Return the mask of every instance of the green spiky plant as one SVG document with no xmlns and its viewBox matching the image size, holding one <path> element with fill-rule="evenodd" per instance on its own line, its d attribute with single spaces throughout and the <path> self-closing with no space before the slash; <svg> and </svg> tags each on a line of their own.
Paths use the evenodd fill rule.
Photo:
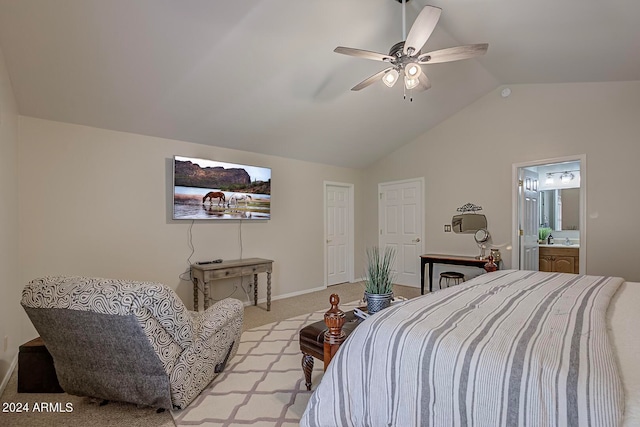
<svg viewBox="0 0 640 427">
<path fill-rule="evenodd" d="M 364 281 L 365 285 L 365 292 L 372 294 L 387 294 L 392 292 L 394 274 L 393 269 L 396 254 L 394 248 L 390 247 L 386 247 L 382 252 L 379 247 L 375 246 L 366 250 L 367 260 L 367 264 Z"/>
<path fill-rule="evenodd" d="M 552 229 L 547 227 L 541 227 L 540 229 L 539 227 L 538 233 L 539 241 L 543 241 L 546 240 L 551 233 Z"/>
</svg>

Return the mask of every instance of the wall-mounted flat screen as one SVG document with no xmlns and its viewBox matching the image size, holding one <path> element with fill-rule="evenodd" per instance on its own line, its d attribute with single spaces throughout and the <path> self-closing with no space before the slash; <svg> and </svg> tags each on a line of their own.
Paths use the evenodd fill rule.
<svg viewBox="0 0 640 427">
<path fill-rule="evenodd" d="M 197 158 L 174 156 L 173 179 L 173 219 L 199 220 L 250 219 L 266 220 L 270 219 L 271 189 L 271 168 L 223 162 Z"/>
</svg>

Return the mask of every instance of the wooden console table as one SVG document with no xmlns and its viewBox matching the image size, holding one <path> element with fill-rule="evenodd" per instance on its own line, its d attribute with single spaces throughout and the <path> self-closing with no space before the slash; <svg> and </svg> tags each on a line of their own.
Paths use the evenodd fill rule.
<svg viewBox="0 0 640 427">
<path fill-rule="evenodd" d="M 488 262 L 488 259 L 480 259 L 469 256 L 463 256 L 440 254 L 426 254 L 420 256 L 421 260 L 421 294 L 424 294 L 425 281 L 424 283 L 425 276 L 424 272 L 426 264 L 429 264 L 429 291 L 433 292 L 433 264 L 445 264 L 469 266 L 477 267 L 484 269 L 484 265 Z"/>
<path fill-rule="evenodd" d="M 257 305 L 258 297 L 258 273 L 267 272 L 267 311 L 270 311 L 271 301 L 271 277 L 273 260 L 258 258 L 247 258 L 249 259 L 223 261 L 219 263 L 203 264 L 191 264 L 191 275 L 194 287 L 194 310 L 198 312 L 198 282 L 203 283 L 204 303 L 205 310 L 211 305 L 210 286 L 210 281 L 215 280 L 252 275 L 254 278 L 254 305 Z"/>
</svg>

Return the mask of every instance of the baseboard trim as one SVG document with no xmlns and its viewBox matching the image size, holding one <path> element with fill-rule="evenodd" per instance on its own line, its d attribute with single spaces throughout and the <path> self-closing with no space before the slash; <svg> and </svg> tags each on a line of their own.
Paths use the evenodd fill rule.
<svg viewBox="0 0 640 427">
<path fill-rule="evenodd" d="M 18 353 L 16 353 L 5 376 L 0 384 L 0 394 L 1 396 L 4 392 L 17 365 L 18 361 Z"/>
<path fill-rule="evenodd" d="M 306 294 L 323 290 L 327 289 L 327 286 L 321 286 L 315 288 L 307 289 L 276 296 L 272 296 L 271 301 L 273 301 L 288 298 Z M 259 304 L 267 302 L 266 296 L 265 298 L 259 298 L 258 301 Z M 247 301 L 243 304 L 247 306 L 253 305 L 253 301 Z"/>
</svg>

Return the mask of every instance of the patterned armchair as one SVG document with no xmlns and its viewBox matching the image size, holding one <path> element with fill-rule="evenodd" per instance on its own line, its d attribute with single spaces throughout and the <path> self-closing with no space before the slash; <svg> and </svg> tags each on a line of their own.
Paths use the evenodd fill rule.
<svg viewBox="0 0 640 427">
<path fill-rule="evenodd" d="M 160 408 L 184 408 L 206 387 L 236 353 L 241 336 L 244 308 L 240 301 L 228 298 L 217 303 L 200 313 L 188 311 L 175 292 L 163 284 L 155 283 L 83 277 L 47 277 L 31 281 L 23 290 L 21 303 L 46 345 L 53 358 L 58 379 L 63 389 L 70 394 L 135 403 Z"/>
</svg>

